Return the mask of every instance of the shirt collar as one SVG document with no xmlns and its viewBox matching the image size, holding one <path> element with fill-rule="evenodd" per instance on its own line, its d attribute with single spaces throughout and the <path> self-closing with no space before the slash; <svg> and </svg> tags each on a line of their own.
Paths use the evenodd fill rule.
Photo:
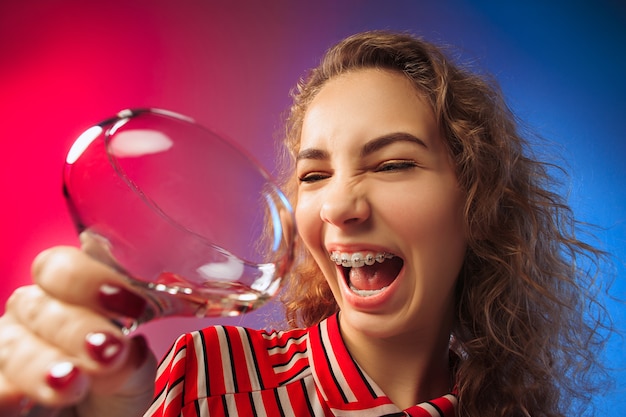
<svg viewBox="0 0 626 417">
<path fill-rule="evenodd" d="M 455 394 L 449 394 L 431 401 L 419 404 L 404 410 L 400 410 L 359 366 L 349 353 L 341 336 L 339 328 L 338 315 L 336 314 L 323 321 L 318 325 L 309 329 L 309 360 L 317 386 L 323 398 L 336 416 L 368 416 L 395 415 L 447 417 L 455 416 L 457 400 Z"/>
</svg>

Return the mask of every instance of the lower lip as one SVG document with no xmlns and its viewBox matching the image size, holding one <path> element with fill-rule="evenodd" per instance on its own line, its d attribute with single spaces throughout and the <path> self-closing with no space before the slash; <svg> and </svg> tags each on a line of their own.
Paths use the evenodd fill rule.
<svg viewBox="0 0 626 417">
<path fill-rule="evenodd" d="M 349 287 L 347 281 L 344 276 L 341 267 L 337 268 L 340 284 L 343 296 L 343 301 L 347 303 L 353 308 L 364 311 L 372 311 L 379 310 L 385 306 L 396 291 L 400 281 L 404 274 L 404 267 L 403 267 L 394 281 L 388 286 L 378 293 L 376 294 L 365 297 L 355 294 Z"/>
</svg>

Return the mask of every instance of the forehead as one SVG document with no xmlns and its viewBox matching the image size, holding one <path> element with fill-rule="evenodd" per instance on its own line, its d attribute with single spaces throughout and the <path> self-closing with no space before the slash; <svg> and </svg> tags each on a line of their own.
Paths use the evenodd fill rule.
<svg viewBox="0 0 626 417">
<path fill-rule="evenodd" d="M 345 137 L 364 140 L 394 132 L 407 132 L 429 141 L 435 140 L 440 135 L 432 107 L 422 92 L 417 89 L 405 75 L 394 71 L 378 69 L 363 69 L 345 73 L 330 79 L 320 90 L 308 107 L 303 120 L 300 148 L 319 146 L 326 141 L 334 141 Z"/>
</svg>

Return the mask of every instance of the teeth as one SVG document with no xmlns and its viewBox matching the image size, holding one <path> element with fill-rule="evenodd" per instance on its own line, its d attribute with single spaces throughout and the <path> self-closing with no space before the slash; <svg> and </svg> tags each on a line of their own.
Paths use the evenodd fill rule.
<svg viewBox="0 0 626 417">
<path fill-rule="evenodd" d="M 376 262 L 382 263 L 387 259 L 392 259 L 394 255 L 386 253 L 368 253 L 365 255 L 359 252 L 351 254 L 338 252 L 336 251 L 331 253 L 330 259 L 338 265 L 345 267 L 361 267 L 365 265 L 372 265 Z"/>
<path fill-rule="evenodd" d="M 372 296 L 381 292 L 385 290 L 388 287 L 384 287 L 380 289 L 370 290 L 362 290 L 358 289 L 351 284 L 350 285 L 350 289 L 356 294 L 362 297 L 367 297 Z"/>
</svg>

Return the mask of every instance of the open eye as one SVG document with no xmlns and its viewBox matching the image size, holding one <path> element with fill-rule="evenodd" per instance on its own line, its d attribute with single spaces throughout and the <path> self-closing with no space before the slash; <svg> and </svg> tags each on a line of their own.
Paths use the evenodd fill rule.
<svg viewBox="0 0 626 417">
<path fill-rule="evenodd" d="M 389 160 L 391 161 L 386 161 L 380 164 L 375 168 L 374 172 L 387 172 L 400 171 L 414 168 L 418 166 L 416 162 L 412 160 Z"/>
</svg>

